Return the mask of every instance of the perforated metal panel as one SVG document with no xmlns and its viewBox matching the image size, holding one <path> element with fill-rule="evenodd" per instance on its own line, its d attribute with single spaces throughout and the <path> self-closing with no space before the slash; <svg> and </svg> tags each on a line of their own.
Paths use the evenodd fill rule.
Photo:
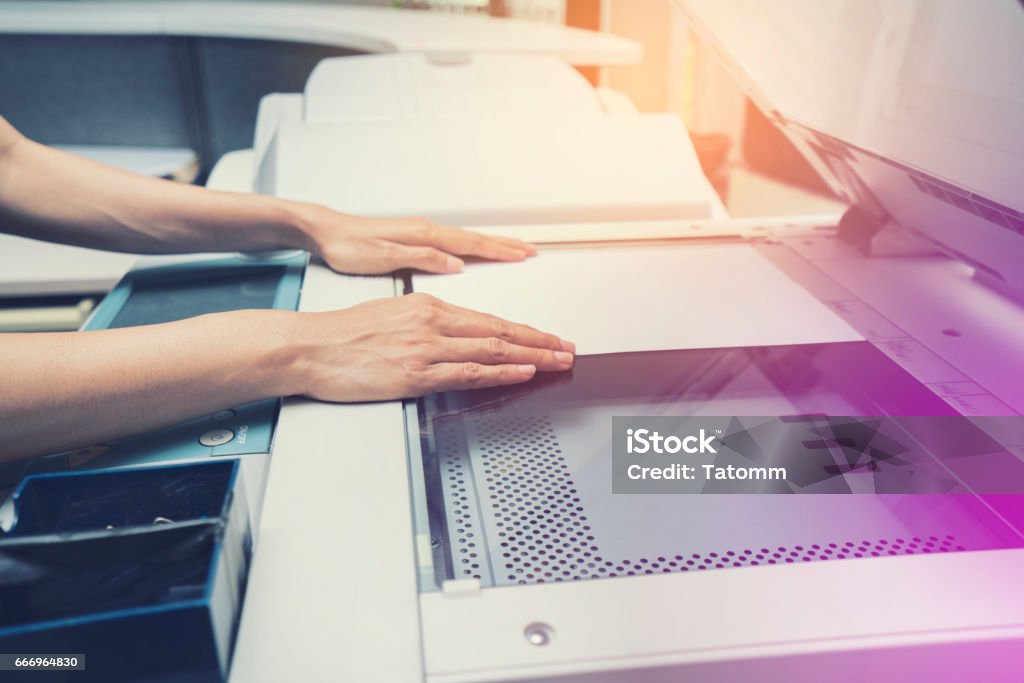
<svg viewBox="0 0 1024 683">
<path fill-rule="evenodd" d="M 480 545 L 481 514 L 478 505 L 476 490 L 469 459 L 463 456 L 467 453 L 465 442 L 457 425 L 450 425 L 438 431 L 437 438 L 441 463 L 442 483 L 445 499 L 445 511 L 452 557 L 454 578 L 475 578 L 492 582 L 489 556 Z"/>
<path fill-rule="evenodd" d="M 481 419 L 476 422 L 476 444 L 480 450 L 479 463 L 486 486 L 483 492 L 484 503 L 490 508 L 491 522 L 500 551 L 495 571 L 499 581 L 538 581 L 585 576 L 593 571 L 598 548 L 557 438 L 547 417 L 527 417 Z"/>
<path fill-rule="evenodd" d="M 479 578 L 484 585 L 512 585 L 805 562 L 961 551 L 995 544 L 967 522 L 953 504 L 930 497 L 899 496 L 882 503 L 878 496 L 826 495 L 613 495 L 606 450 L 608 417 L 593 408 L 545 415 L 511 414 L 475 416 L 445 423 L 436 434 L 445 499 L 445 512 L 455 578 Z"/>
</svg>

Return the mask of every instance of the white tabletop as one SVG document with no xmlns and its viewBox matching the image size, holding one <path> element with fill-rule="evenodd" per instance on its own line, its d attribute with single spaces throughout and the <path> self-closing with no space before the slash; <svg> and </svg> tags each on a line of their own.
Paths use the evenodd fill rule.
<svg viewBox="0 0 1024 683">
<path fill-rule="evenodd" d="M 642 48 L 638 43 L 610 35 L 555 25 L 485 16 L 463 16 L 417 10 L 277 2 L 99 2 L 23 1 L 0 1 L 0 25 L 6 33 L 176 35 L 282 40 L 319 44 L 370 52 L 420 52 L 529 53 L 557 56 L 573 64 L 600 65 L 636 64 L 642 58 Z"/>
</svg>

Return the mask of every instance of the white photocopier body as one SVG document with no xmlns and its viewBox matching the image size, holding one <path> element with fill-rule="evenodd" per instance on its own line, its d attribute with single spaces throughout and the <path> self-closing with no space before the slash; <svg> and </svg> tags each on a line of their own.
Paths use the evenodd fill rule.
<svg viewBox="0 0 1024 683">
<path fill-rule="evenodd" d="M 717 47 L 755 98 L 853 207 L 840 222 L 820 217 L 728 221 L 707 201 L 698 217 L 668 213 L 633 222 L 611 211 L 606 222 L 552 214 L 550 220 L 484 221 L 478 229 L 522 236 L 542 244 L 539 256 L 522 264 L 470 264 L 462 275 L 395 278 L 340 277 L 315 264 L 308 270 L 300 310 L 328 310 L 413 289 L 541 327 L 577 341 L 579 354 L 572 381 L 534 389 L 346 407 L 288 400 L 279 422 L 260 532 L 232 673 L 234 681 L 282 680 L 576 681 L 901 680 L 915 674 L 935 680 L 1014 680 L 1024 667 L 1024 542 L 1014 521 L 984 503 L 965 512 L 946 498 L 858 495 L 614 496 L 601 446 L 616 410 L 657 408 L 641 387 L 625 399 L 599 382 L 641 355 L 655 364 L 630 366 L 633 375 L 663 380 L 674 398 L 662 407 L 705 414 L 771 415 L 802 406 L 791 395 L 751 398 L 744 387 L 765 385 L 734 359 L 798 348 L 859 349 L 874 358 L 862 376 L 857 365 L 805 404 L 847 406 L 868 383 L 872 368 L 889 367 L 918 399 L 985 428 L 987 418 L 1019 416 L 1024 408 L 1024 307 L 1020 303 L 1024 214 L 1013 184 L 1024 174 L 1020 120 L 1020 47 L 1024 24 L 1018 4 L 992 2 L 970 11 L 954 2 L 882 3 L 874 15 L 858 3 L 782 3 L 772 8 L 692 0 L 683 4 L 693 26 Z M 299 118 L 270 132 L 260 174 L 265 189 L 340 206 L 327 181 L 314 183 L 315 193 L 289 178 L 304 158 L 285 159 L 291 137 L 327 147 L 359 122 L 305 123 Z M 832 101 L 799 98 L 832 82 L 832 73 L 814 73 L 807 51 L 836 49 L 833 33 L 869 67 Z M 966 23 L 991 28 L 987 45 L 967 55 L 942 84 L 930 67 L 937 41 Z M 984 126 L 960 127 L 970 108 L 921 111 L 921 103 L 974 72 L 986 77 L 968 84 Z M 548 550 L 528 527 L 562 524 L 574 536 Z M 328 178 L 352 160 L 308 156 L 306 174 Z M 538 117 L 538 130 L 560 117 L 566 129 L 612 116 L 565 112 Z M 492 481 L 495 449 L 516 472 L 519 489 Z M 1013 433 L 1005 444 L 1005 471 L 1015 476 L 1024 448 Z M 766 60 L 778 25 L 804 39 Z M 553 485 L 573 492 L 540 504 L 528 491 Z M 489 173 L 502 160 L 486 157 L 463 169 L 468 178 Z M 699 379 L 680 372 L 695 354 L 710 354 Z M 634 168 L 655 186 L 666 163 Z M 837 477 L 852 491 L 865 482 L 853 468 Z M 540 581 L 563 558 L 566 581 Z M 474 122 L 454 117 L 415 124 L 441 127 Z M 404 176 L 389 192 L 398 199 L 415 181 Z M 696 395 L 710 377 L 725 387 Z"/>
</svg>

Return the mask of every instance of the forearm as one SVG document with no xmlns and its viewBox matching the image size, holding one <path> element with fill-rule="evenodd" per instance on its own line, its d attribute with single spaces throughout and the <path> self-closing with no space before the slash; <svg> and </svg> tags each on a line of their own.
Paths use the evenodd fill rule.
<svg viewBox="0 0 1024 683">
<path fill-rule="evenodd" d="M 0 231 L 37 239 L 108 250 L 150 254 L 241 251 L 248 252 L 298 248 L 312 252 L 336 271 L 358 274 L 380 274 L 408 267 L 436 273 L 457 272 L 464 265 L 459 256 L 481 257 L 489 260 L 518 261 L 537 253 L 533 247 L 515 239 L 468 232 L 417 218 L 365 218 L 337 212 L 321 205 L 259 195 L 220 192 L 129 173 L 32 142 L 21 135 L 0 116 Z"/>
<path fill-rule="evenodd" d="M 251 251 L 313 247 L 295 203 L 271 197 L 209 191 L 203 188 L 137 175 L 32 142 L 22 137 L 0 119 L 6 141 L 0 150 L 0 231 L 29 237 L 81 246 L 136 253 L 174 253 L 204 251 Z"/>
<path fill-rule="evenodd" d="M 572 367 L 574 346 L 554 335 L 448 304 L 423 294 L 374 300 L 340 311 L 316 313 L 264 310 L 236 311 L 208 315 L 161 325 L 77 333 L 0 335 L 0 459 L 13 460 L 91 445 L 212 414 L 218 410 L 273 396 L 303 395 L 336 402 L 382 401 L 419 396 L 436 391 L 460 390 L 526 382 L 538 371 L 562 371 Z"/>
<path fill-rule="evenodd" d="M 0 459 L 9 460 L 40 455 L 98 443 L 207 415 L 227 407 L 298 391 L 289 383 L 297 360 L 287 340 L 290 317 L 299 314 L 274 311 L 241 311 L 205 316 L 162 325 L 78 333 L 0 335 Z"/>
</svg>

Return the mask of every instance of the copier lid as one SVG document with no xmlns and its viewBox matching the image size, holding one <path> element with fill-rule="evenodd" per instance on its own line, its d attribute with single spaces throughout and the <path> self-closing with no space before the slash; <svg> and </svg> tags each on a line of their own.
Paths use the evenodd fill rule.
<svg viewBox="0 0 1024 683">
<path fill-rule="evenodd" d="M 1024 164 L 1024 6 L 1016 0 L 984 0 L 968 3 L 957 0 L 782 0 L 766 3 L 755 0 L 676 0 L 697 32 L 723 59 L 756 104 L 774 119 L 827 181 L 847 200 L 876 216 L 916 230 L 959 257 L 1022 291 L 1024 280 L 1019 264 L 1024 253 L 1024 195 L 1020 192 Z"/>
</svg>

